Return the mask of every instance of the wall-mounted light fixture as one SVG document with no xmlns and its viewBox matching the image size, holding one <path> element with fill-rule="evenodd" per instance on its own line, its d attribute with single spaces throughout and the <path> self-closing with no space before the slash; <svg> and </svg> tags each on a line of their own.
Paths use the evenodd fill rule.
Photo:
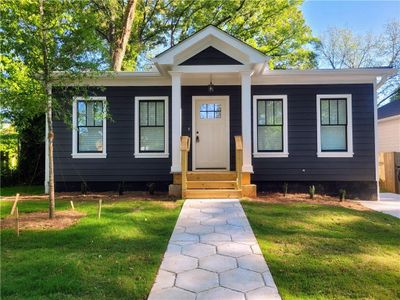
<svg viewBox="0 0 400 300">
<path fill-rule="evenodd" d="M 208 86 L 208 91 L 211 95 L 214 91 L 214 84 L 212 82 L 212 74 L 210 74 L 210 84 Z"/>
</svg>

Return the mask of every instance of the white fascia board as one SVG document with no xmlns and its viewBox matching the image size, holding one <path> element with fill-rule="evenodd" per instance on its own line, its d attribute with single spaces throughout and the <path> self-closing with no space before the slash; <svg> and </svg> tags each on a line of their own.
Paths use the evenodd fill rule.
<svg viewBox="0 0 400 300">
<path fill-rule="evenodd" d="M 167 50 L 152 60 L 156 63 L 161 64 L 173 65 L 174 63 L 175 56 L 179 54 L 189 48 L 194 47 L 204 39 L 210 39 L 214 38 L 223 42 L 238 50 L 248 56 L 251 63 L 258 63 L 269 60 L 269 58 L 257 50 L 243 42 L 233 37 L 221 30 L 213 26 L 208 26 L 175 46 Z"/>
<path fill-rule="evenodd" d="M 252 84 L 266 85 L 285 84 L 337 84 L 366 83 L 375 84 L 377 77 L 382 77 L 388 74 L 394 74 L 396 70 L 389 68 L 377 68 L 375 69 L 363 69 L 319 70 L 270 70 L 266 71 L 261 75 L 254 75 L 252 78 Z"/>
</svg>

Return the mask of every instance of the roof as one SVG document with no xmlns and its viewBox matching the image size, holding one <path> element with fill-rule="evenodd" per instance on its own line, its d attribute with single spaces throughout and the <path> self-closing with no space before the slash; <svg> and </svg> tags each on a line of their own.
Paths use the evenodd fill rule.
<svg viewBox="0 0 400 300">
<path fill-rule="evenodd" d="M 379 108 L 378 109 L 378 119 L 382 119 L 394 116 L 400 116 L 400 100 L 398 100 L 389 103 Z"/>
<path fill-rule="evenodd" d="M 268 62 L 270 58 L 255 48 L 234 37 L 214 26 L 209 25 L 179 43 L 156 56 L 153 61 L 158 70 L 162 73 L 166 73 L 166 71 L 178 71 L 180 64 L 204 50 L 210 47 L 212 47 L 228 56 L 246 66 L 253 67 L 258 66 L 258 70 L 268 68 Z"/>
</svg>

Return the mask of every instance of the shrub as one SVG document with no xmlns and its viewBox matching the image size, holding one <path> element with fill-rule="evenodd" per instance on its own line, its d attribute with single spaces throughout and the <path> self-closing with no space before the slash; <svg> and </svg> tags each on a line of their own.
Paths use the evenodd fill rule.
<svg viewBox="0 0 400 300">
<path fill-rule="evenodd" d="M 313 185 L 309 186 L 309 190 L 308 191 L 310 198 L 310 199 L 314 199 L 315 191 L 315 187 L 316 186 Z"/>
<path fill-rule="evenodd" d="M 81 181 L 81 192 L 84 196 L 85 194 L 86 196 L 88 189 L 87 183 L 83 181 L 82 183 Z"/>
<path fill-rule="evenodd" d="M 288 184 L 289 183 L 285 182 L 283 184 L 283 193 L 285 197 L 286 197 L 288 190 Z"/>
<path fill-rule="evenodd" d="M 339 192 L 339 198 L 340 202 L 344 201 L 346 197 L 346 190 L 344 189 L 340 189 Z"/>
<path fill-rule="evenodd" d="M 150 183 L 148 184 L 147 185 L 148 189 L 148 193 L 151 195 L 154 195 L 155 191 L 156 185 L 155 183 Z"/>
</svg>

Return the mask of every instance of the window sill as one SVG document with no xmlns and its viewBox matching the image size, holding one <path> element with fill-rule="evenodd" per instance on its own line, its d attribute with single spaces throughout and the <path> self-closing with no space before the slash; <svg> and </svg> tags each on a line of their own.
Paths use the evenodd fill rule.
<svg viewBox="0 0 400 300">
<path fill-rule="evenodd" d="M 317 152 L 317 157 L 328 158 L 343 158 L 350 157 L 350 158 L 354 156 L 354 153 L 350 152 Z"/>
<path fill-rule="evenodd" d="M 255 152 L 257 153 L 253 153 L 253 157 L 256 158 L 286 158 L 290 155 L 289 154 L 288 152 L 271 152 L 267 153 Z"/>
<path fill-rule="evenodd" d="M 135 153 L 134 156 L 136 158 L 169 158 L 169 153 Z"/>
<path fill-rule="evenodd" d="M 86 158 L 106 158 L 107 156 L 107 154 L 105 153 L 74 153 L 70 155 L 75 159 Z"/>
</svg>

